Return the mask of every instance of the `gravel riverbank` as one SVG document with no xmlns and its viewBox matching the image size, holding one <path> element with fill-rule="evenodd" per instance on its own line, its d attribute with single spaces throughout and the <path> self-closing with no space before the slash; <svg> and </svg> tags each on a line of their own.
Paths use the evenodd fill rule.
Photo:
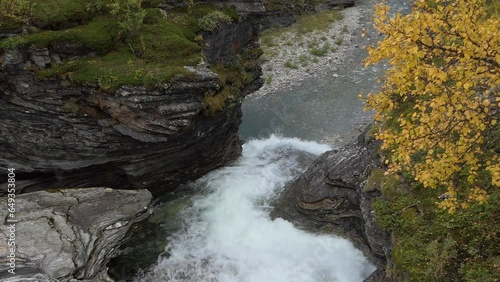
<svg viewBox="0 0 500 282">
<path fill-rule="evenodd" d="M 249 98 L 260 98 L 270 93 L 278 91 L 290 90 L 295 86 L 308 77 L 316 77 L 326 72 L 333 71 L 333 77 L 336 77 L 335 71 L 337 71 L 339 65 L 343 64 L 347 52 L 360 47 L 352 41 L 356 33 L 360 31 L 360 19 L 362 15 L 361 7 L 354 6 L 341 11 L 342 19 L 334 22 L 326 29 L 310 32 L 306 34 L 301 34 L 291 31 L 285 31 L 273 40 L 272 47 L 262 43 L 264 51 L 263 64 L 264 77 L 266 81 L 265 85 L 259 90 L 251 94 Z"/>
</svg>

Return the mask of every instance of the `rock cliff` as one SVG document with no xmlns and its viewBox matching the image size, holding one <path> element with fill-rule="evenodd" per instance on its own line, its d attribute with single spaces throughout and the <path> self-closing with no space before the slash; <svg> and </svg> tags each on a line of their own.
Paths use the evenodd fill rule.
<svg viewBox="0 0 500 282">
<path fill-rule="evenodd" d="M 375 222 L 375 216 L 371 207 L 373 200 L 380 196 L 380 187 L 370 186 L 369 190 L 365 184 L 370 171 L 380 165 L 376 153 L 376 142 L 363 140 L 364 134 L 355 142 L 340 149 L 327 152 L 322 155 L 310 166 L 306 172 L 297 179 L 286 186 L 272 213 L 272 217 L 280 217 L 290 221 L 300 228 L 321 233 L 334 234 L 351 240 L 379 269 L 365 281 L 385 281 L 385 267 L 390 256 L 391 242 L 389 234 L 378 227 Z"/>
<path fill-rule="evenodd" d="M 217 96 L 222 88 L 220 77 L 206 65 L 185 68 L 191 75 L 152 88 L 124 86 L 112 91 L 106 91 L 90 83 L 72 83 L 71 78 L 64 76 L 48 79 L 37 76 L 36 71 L 71 59 L 96 56 L 94 50 L 75 44 L 54 44 L 46 48 L 25 47 L 1 50 L 0 58 L 0 169 L 16 168 L 18 191 L 23 193 L 50 188 L 106 186 L 124 189 L 146 188 L 155 193 L 169 190 L 183 182 L 197 178 L 210 171 L 231 162 L 240 154 L 241 146 L 238 129 L 241 119 L 241 103 L 244 95 L 262 86 L 261 69 L 255 62 L 260 53 L 255 52 L 245 58 L 244 66 L 247 76 L 237 97 L 223 101 L 223 109 L 204 115 L 206 95 Z M 251 17 L 243 15 L 238 22 L 223 26 L 215 32 L 204 34 L 206 45 L 205 56 L 208 62 L 213 64 L 229 60 L 245 51 L 258 49 L 257 29 Z M 0 185 L 4 190 L 6 177 L 0 174 Z"/>
<path fill-rule="evenodd" d="M 0 244 L 0 281 L 70 281 L 74 279 L 93 281 L 102 281 L 107 278 L 106 264 L 115 254 L 118 247 L 133 224 L 144 219 L 149 215 L 149 208 L 152 197 L 148 190 L 114 190 L 107 188 L 87 188 L 83 189 L 73 189 L 42 191 L 16 196 L 15 231 L 16 254 L 15 269 L 15 275 L 8 273 L 9 265 L 9 250 L 6 244 Z M 9 238 L 11 231 L 8 224 L 1 224 L 0 231 L 3 238 Z M 7 219 L 7 209 L 1 209 L 0 214 L 2 219 Z M 6 202 L 6 198 L 0 198 L 1 202 Z"/>
</svg>

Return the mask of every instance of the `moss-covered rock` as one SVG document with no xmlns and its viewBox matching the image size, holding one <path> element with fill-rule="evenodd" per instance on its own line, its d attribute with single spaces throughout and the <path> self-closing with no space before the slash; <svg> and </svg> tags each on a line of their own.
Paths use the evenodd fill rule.
<svg viewBox="0 0 500 282">
<path fill-rule="evenodd" d="M 168 17 L 165 11 L 154 7 L 160 4 L 153 1 L 142 2 L 144 17 L 134 36 L 123 36 L 124 23 L 115 17 L 116 9 L 112 6 L 99 0 L 73 1 L 66 0 L 60 1 L 51 0 L 47 1 L 32 0 L 32 12 L 30 22 L 40 28 L 33 33 L 7 38 L 0 41 L 0 49 L 25 48 L 52 48 L 63 45 L 75 45 L 88 50 L 90 55 L 65 57 L 60 64 L 53 64 L 38 72 L 39 77 L 52 78 L 63 75 L 69 77 L 72 82 L 97 84 L 105 90 L 113 90 L 123 85 L 137 85 L 154 86 L 190 76 L 190 72 L 185 70 L 184 66 L 194 66 L 202 62 L 203 55 L 202 47 L 205 43 L 199 35 L 202 29 L 198 19 L 217 11 L 236 23 L 240 18 L 234 7 L 218 7 L 208 4 L 201 4 L 190 7 L 181 7 L 168 11 Z"/>
<path fill-rule="evenodd" d="M 165 10 L 155 7 L 148 1 L 140 33 L 135 36 L 123 37 L 119 29 L 120 22 L 104 10 L 71 26 L 65 26 L 59 29 L 46 26 L 31 33 L 0 40 L 0 117 L 4 133 L 0 137 L 0 159 L 16 167 L 24 177 L 18 191 L 29 192 L 43 189 L 76 186 L 84 187 L 101 186 L 150 189 L 157 194 L 172 190 L 179 184 L 199 177 L 211 170 L 227 164 L 237 158 L 241 151 L 238 127 L 241 122 L 241 104 L 243 96 L 261 86 L 261 71 L 256 61 L 259 55 L 256 20 L 247 15 L 239 19 L 234 13 L 234 8 L 211 5 L 195 5 L 189 9 L 182 7 Z M 212 32 L 201 32 L 196 19 L 215 10 L 226 11 L 233 21 Z M 210 93 L 214 100 L 204 99 L 206 93 Z M 0 182 L 7 181 L 0 176 Z"/>
</svg>

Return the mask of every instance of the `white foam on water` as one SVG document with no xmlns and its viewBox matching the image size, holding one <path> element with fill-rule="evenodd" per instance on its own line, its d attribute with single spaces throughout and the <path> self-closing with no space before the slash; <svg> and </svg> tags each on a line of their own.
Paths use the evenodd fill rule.
<svg viewBox="0 0 500 282">
<path fill-rule="evenodd" d="M 211 173 L 193 184 L 203 190 L 202 195 L 196 198 L 191 206 L 183 211 L 181 216 L 186 220 L 186 227 L 167 239 L 169 243 L 164 254 L 153 269 L 136 280 L 140 281 L 247 282 L 349 282 L 362 281 L 375 269 L 360 252 L 347 240 L 331 236 L 311 234 L 295 228 L 291 223 L 281 219 L 271 220 L 269 216 L 269 202 L 278 195 L 286 182 L 297 176 L 314 157 L 328 150 L 328 146 L 296 139 L 273 136 L 267 139 L 250 141 L 244 145 L 242 157 L 233 165 Z"/>
</svg>

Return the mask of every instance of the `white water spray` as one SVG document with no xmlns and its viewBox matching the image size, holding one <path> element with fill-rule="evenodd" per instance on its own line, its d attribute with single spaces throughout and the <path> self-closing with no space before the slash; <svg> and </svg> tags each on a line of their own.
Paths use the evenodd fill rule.
<svg viewBox="0 0 500 282">
<path fill-rule="evenodd" d="M 375 269 L 358 250 L 348 241 L 337 237 L 316 235 L 297 229 L 290 223 L 281 219 L 271 220 L 269 216 L 269 204 L 279 193 L 286 182 L 292 179 L 305 169 L 314 157 L 328 150 L 328 146 L 294 139 L 272 136 L 268 139 L 250 141 L 244 145 L 243 155 L 236 164 L 211 173 L 194 184 L 204 191 L 203 196 L 196 197 L 192 206 L 184 210 L 181 215 L 186 221 L 186 227 L 170 237 L 167 249 L 154 268 L 137 280 L 141 281 L 244 282 L 347 282 L 362 281 Z"/>
</svg>

